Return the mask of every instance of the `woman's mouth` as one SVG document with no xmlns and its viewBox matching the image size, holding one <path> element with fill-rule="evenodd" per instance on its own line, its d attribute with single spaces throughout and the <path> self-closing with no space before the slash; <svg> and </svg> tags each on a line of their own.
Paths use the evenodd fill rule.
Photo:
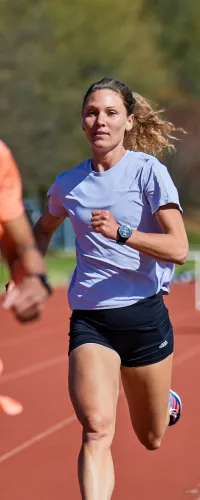
<svg viewBox="0 0 200 500">
<path fill-rule="evenodd" d="M 108 135 L 109 134 L 103 131 L 99 131 L 101 130 L 97 131 L 94 133 L 95 138 L 96 137 L 100 137 Z"/>
</svg>

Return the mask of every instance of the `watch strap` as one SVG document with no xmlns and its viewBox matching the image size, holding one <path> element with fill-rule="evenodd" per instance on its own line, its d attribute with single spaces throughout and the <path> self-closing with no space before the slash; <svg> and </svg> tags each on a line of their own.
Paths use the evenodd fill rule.
<svg viewBox="0 0 200 500">
<path fill-rule="evenodd" d="M 47 290 L 49 295 L 51 295 L 53 291 L 51 286 L 48 281 L 48 279 L 46 275 L 47 274 L 37 273 L 33 273 L 32 276 L 38 277 L 43 285 Z"/>
<path fill-rule="evenodd" d="M 116 242 L 121 245 L 124 245 L 127 239 L 128 238 L 124 238 L 120 235 L 119 234 L 118 232 L 118 236 Z"/>
</svg>

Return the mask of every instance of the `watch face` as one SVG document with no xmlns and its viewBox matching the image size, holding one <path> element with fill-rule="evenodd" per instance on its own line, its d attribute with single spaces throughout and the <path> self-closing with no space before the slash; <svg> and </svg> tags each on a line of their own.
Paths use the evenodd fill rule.
<svg viewBox="0 0 200 500">
<path fill-rule="evenodd" d="M 130 226 L 125 224 L 120 226 L 118 232 L 119 230 L 119 233 L 122 238 L 126 238 L 126 239 L 130 237 L 132 233 L 132 230 Z"/>
</svg>

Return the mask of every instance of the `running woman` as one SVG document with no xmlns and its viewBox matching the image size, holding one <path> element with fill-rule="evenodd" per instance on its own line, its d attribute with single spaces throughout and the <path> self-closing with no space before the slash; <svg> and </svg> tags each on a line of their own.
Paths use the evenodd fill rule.
<svg viewBox="0 0 200 500">
<path fill-rule="evenodd" d="M 168 294 L 175 264 L 183 264 L 187 258 L 188 244 L 177 190 L 165 166 L 156 157 L 172 147 L 172 134 L 178 130 L 174 125 L 162 119 L 145 98 L 131 92 L 127 85 L 113 79 L 105 78 L 90 86 L 83 99 L 82 116 L 82 127 L 92 151 L 92 157 L 58 176 L 48 192 L 49 199 L 48 208 L 35 226 L 35 235 L 41 251 L 45 254 L 50 240 L 54 232 L 66 217 L 70 217 L 76 236 L 76 251 L 77 263 L 68 291 L 68 298 L 72 313 L 70 322 L 69 367 L 69 391 L 76 414 L 82 426 L 82 441 L 78 463 L 78 473 L 82 500 L 110 500 L 114 487 L 114 472 L 111 449 L 114 433 L 120 374 L 128 404 L 133 428 L 140 442 L 149 450 L 158 450 L 168 426 L 177 423 L 181 414 L 181 401 L 179 396 L 171 389 L 172 364 L 174 344 L 173 331 L 168 312 L 163 300 L 163 294 Z"/>
</svg>

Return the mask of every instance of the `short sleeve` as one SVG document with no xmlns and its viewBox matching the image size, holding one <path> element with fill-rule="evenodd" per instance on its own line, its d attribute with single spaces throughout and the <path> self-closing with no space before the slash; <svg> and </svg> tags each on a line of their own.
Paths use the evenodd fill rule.
<svg viewBox="0 0 200 500">
<path fill-rule="evenodd" d="M 48 204 L 49 212 L 53 215 L 57 217 L 67 217 L 68 215 L 66 209 L 63 204 L 63 195 L 61 189 L 61 176 L 58 176 L 55 181 L 53 185 L 50 188 L 47 193 L 48 199 Z"/>
<path fill-rule="evenodd" d="M 156 159 L 147 170 L 146 166 L 146 176 L 144 188 L 145 195 L 150 205 L 152 214 L 153 214 L 162 206 L 172 203 L 176 204 L 182 213 L 182 208 L 180 204 L 178 192 L 166 167 L 157 160 Z"/>
<path fill-rule="evenodd" d="M 19 172 L 14 159 L 11 152 L 7 146 L 0 140 L 0 221 L 5 222 L 9 221 L 18 217 L 24 212 L 24 207 L 22 197 L 22 184 Z"/>
</svg>

